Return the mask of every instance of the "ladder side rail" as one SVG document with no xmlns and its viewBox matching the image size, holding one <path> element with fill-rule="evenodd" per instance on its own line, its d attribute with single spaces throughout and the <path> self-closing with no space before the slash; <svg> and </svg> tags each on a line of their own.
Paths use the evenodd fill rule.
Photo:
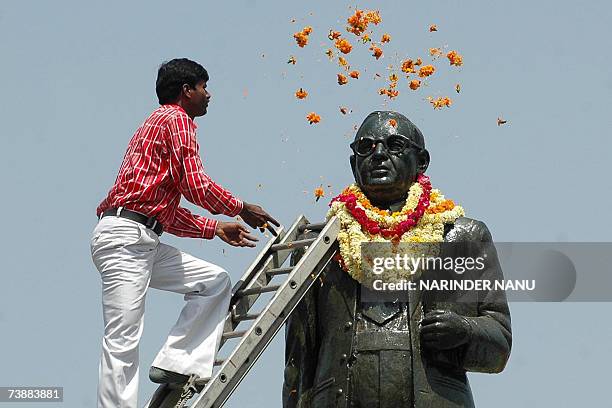
<svg viewBox="0 0 612 408">
<path fill-rule="evenodd" d="M 330 262 L 337 251 L 337 234 L 339 230 L 339 220 L 334 217 L 323 230 L 317 239 L 300 260 L 286 281 L 278 291 L 266 308 L 244 336 L 232 354 L 224 363 L 195 401 L 191 408 L 220 408 L 241 381 L 287 319 L 291 311 L 295 308 L 318 277 L 325 266 Z"/>
<path fill-rule="evenodd" d="M 260 268 L 262 263 L 266 261 L 270 252 L 270 248 L 275 244 L 287 242 L 289 240 L 293 240 L 298 234 L 298 227 L 305 224 L 308 222 L 304 215 L 299 215 L 286 233 L 283 227 L 277 231 L 277 236 L 270 240 L 251 264 L 242 276 L 240 280 L 236 283 L 232 289 L 232 296 L 231 305 L 235 300 L 235 294 L 252 280 L 253 276 Z"/>
<path fill-rule="evenodd" d="M 268 255 L 271 247 L 275 244 L 282 242 L 286 235 L 283 226 L 277 232 L 277 236 L 270 239 L 262 249 L 254 260 L 245 271 L 241 277 L 232 288 L 232 299 L 233 301 L 234 294 L 241 289 L 252 279 L 252 275 L 259 269 L 261 264 L 266 261 Z"/>
<path fill-rule="evenodd" d="M 240 282 L 240 287 L 237 289 L 238 285 L 234 288 L 237 290 L 232 292 L 232 300 L 230 304 L 230 314 L 227 319 L 225 324 L 224 331 L 233 330 L 236 326 L 231 318 L 231 313 L 236 314 L 246 314 L 258 299 L 261 294 L 255 294 L 244 296 L 240 296 L 238 291 L 241 290 L 267 286 L 272 278 L 266 274 L 267 270 L 280 267 L 291 254 L 287 251 L 278 251 L 269 255 L 263 260 L 258 263 L 259 268 L 248 273 L 248 281 Z M 299 233 L 298 231 L 300 226 L 307 225 L 308 220 L 301 214 L 279 242 L 273 242 L 282 244 L 295 240 Z"/>
</svg>

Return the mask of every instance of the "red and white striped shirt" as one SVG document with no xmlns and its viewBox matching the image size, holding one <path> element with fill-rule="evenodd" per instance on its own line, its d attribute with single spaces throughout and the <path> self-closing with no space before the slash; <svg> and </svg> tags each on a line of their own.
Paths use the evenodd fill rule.
<svg viewBox="0 0 612 408">
<path fill-rule="evenodd" d="M 156 216 L 166 232 L 183 237 L 214 238 L 218 221 L 193 214 L 188 210 L 179 206 L 181 194 L 189 201 L 206 209 L 213 214 L 223 214 L 234 217 L 243 209 L 243 203 L 228 191 L 214 182 L 204 171 L 199 154 L 199 146 L 196 139 L 196 124 L 179 105 L 162 105 L 151 114 L 136 132 L 130 141 L 116 180 L 107 197 L 101 202 L 96 211 L 98 216 L 107 209 L 121 207 L 150 216 Z"/>
</svg>

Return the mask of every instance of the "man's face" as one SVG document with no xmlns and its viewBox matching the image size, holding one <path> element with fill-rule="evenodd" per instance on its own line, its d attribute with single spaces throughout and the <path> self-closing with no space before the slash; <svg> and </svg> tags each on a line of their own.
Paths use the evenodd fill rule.
<svg viewBox="0 0 612 408">
<path fill-rule="evenodd" d="M 207 81 L 199 81 L 194 88 L 188 87 L 186 84 L 185 95 L 188 102 L 185 110 L 190 116 L 195 117 L 202 116 L 206 114 L 211 95 L 207 90 Z"/>
<path fill-rule="evenodd" d="M 416 179 L 419 170 L 424 171 L 419 165 L 424 161 L 423 155 L 418 148 L 402 139 L 398 130 L 399 126 L 393 126 L 389 123 L 388 119 L 374 116 L 362 125 L 355 138 L 355 148 L 359 148 L 362 154 L 357 154 L 351 158 L 355 180 L 358 185 L 370 200 L 379 204 L 390 204 L 405 197 L 411 185 Z M 414 141 L 414 136 L 410 134 L 402 134 L 407 138 Z M 370 151 L 369 155 L 362 153 Z"/>
</svg>

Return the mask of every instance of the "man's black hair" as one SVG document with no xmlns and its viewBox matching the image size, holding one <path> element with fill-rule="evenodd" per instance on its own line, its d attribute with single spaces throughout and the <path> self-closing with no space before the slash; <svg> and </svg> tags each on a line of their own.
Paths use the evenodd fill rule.
<svg viewBox="0 0 612 408">
<path fill-rule="evenodd" d="M 186 84 L 195 89 L 196 84 L 201 81 L 208 81 L 209 77 L 206 69 L 196 62 L 185 58 L 173 59 L 162 64 L 159 69 L 156 84 L 156 93 L 158 97 L 159 104 L 167 104 L 176 102 L 180 95 L 183 85 Z"/>
</svg>

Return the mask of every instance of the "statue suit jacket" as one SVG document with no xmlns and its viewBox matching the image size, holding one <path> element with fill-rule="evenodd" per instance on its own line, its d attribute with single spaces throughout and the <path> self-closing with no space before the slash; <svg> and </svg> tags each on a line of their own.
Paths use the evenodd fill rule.
<svg viewBox="0 0 612 408">
<path fill-rule="evenodd" d="M 466 372 L 498 373 L 502 371 L 509 357 L 512 340 L 509 309 L 504 291 L 489 290 L 465 294 L 474 298 L 469 301 L 451 301 L 442 294 L 421 293 L 417 296 L 411 296 L 408 307 L 410 327 L 409 345 L 412 355 L 412 383 L 393 391 L 398 393 L 398 401 L 413 401 L 408 404 L 397 404 L 398 408 L 403 406 L 445 408 L 473 407 L 474 403 Z M 286 325 L 286 342 L 283 408 L 351 408 L 351 359 L 355 356 L 353 346 L 360 292 L 358 283 L 340 269 L 336 261 L 329 263 L 322 274 L 323 284 L 315 283 L 293 312 Z M 451 310 L 466 317 L 472 328 L 472 334 L 468 343 L 455 349 L 436 352 L 424 349 L 420 344 L 419 325 L 424 313 L 435 309 Z M 495 280 L 504 279 L 490 233 L 484 222 L 462 217 L 445 227 L 445 242 L 459 242 L 471 244 L 464 247 L 465 256 L 486 256 L 486 266 L 478 278 Z M 400 395 L 404 392 L 411 392 L 410 396 Z M 293 262 L 301 255 L 296 252 Z"/>
</svg>

